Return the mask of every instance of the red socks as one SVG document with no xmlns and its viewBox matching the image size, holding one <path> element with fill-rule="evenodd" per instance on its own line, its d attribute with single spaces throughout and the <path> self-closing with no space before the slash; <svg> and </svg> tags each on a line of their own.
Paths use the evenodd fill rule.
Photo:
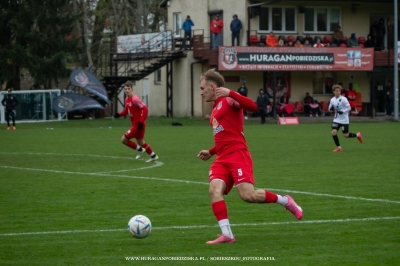
<svg viewBox="0 0 400 266">
<path fill-rule="evenodd" d="M 150 146 L 146 143 L 141 147 L 144 149 L 145 149 L 147 154 L 151 155 L 153 152 Z"/>
<path fill-rule="evenodd" d="M 212 209 L 217 220 L 218 221 L 225 219 L 228 219 L 228 213 L 226 204 L 224 200 L 223 200 L 216 202 L 212 203 Z"/>
<path fill-rule="evenodd" d="M 276 203 L 278 199 L 278 196 L 277 195 L 266 190 L 265 191 L 265 203 Z"/>
<path fill-rule="evenodd" d="M 127 146 L 133 149 L 136 149 L 137 148 L 137 144 L 133 142 L 130 140 L 129 139 L 126 145 Z"/>
</svg>

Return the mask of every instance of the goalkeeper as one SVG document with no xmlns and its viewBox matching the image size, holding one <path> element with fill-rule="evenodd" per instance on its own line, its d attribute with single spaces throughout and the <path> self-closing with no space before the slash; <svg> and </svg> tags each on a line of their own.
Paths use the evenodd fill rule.
<svg viewBox="0 0 400 266">
<path fill-rule="evenodd" d="M 154 153 L 149 144 L 144 141 L 144 137 L 146 125 L 145 121 L 147 117 L 148 113 L 148 109 L 146 105 L 142 102 L 138 96 L 133 93 L 133 82 L 127 81 L 124 85 L 124 92 L 126 96 L 125 103 L 125 108 L 119 113 L 114 114 L 114 118 L 119 118 L 120 116 L 124 116 L 128 115 L 131 119 L 132 127 L 122 136 L 121 141 L 123 144 L 129 147 L 138 151 L 138 154 L 135 159 L 139 159 L 145 151 L 150 155 L 150 159 L 145 162 L 152 162 L 157 160 L 158 156 Z M 136 139 L 137 144 L 131 140 L 132 138 Z"/>
<path fill-rule="evenodd" d="M 339 85 L 334 85 L 332 89 L 335 96 L 330 100 L 329 109 L 330 111 L 333 106 L 335 113 L 332 125 L 332 136 L 337 147 L 332 152 L 342 152 L 342 148 L 341 148 L 337 134 L 339 128 L 342 128 L 342 132 L 344 137 L 349 138 L 357 138 L 361 144 L 363 141 L 362 136 L 360 132 L 354 133 L 349 133 L 349 113 L 351 109 L 350 105 L 346 97 L 341 96 L 342 87 Z"/>
</svg>

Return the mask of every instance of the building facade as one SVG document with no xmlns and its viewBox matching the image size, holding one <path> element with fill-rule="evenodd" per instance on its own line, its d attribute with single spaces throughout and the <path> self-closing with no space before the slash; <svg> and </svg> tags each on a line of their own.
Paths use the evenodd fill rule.
<svg viewBox="0 0 400 266">
<path fill-rule="evenodd" d="M 385 112 L 384 101 L 386 84 L 393 79 L 393 60 L 394 34 L 393 1 L 283 1 L 267 1 L 263 3 L 245 0 L 196 1 L 192 0 L 170 0 L 161 2 L 160 7 L 168 9 L 168 29 L 172 31 L 177 40 L 183 37 L 181 25 L 188 14 L 193 21 L 192 34 L 194 40 L 193 49 L 186 51 L 186 57 L 173 61 L 171 78 L 173 117 L 205 117 L 211 113 L 211 105 L 200 98 L 199 79 L 201 74 L 211 68 L 221 68 L 221 53 L 223 49 L 231 47 L 231 32 L 230 25 L 235 13 L 244 25 L 240 32 L 240 47 L 251 47 L 263 54 L 274 52 L 264 44 L 264 38 L 272 32 L 278 37 L 282 36 L 288 44 L 289 38 L 303 38 L 308 34 L 314 39 L 320 37 L 324 45 L 334 46 L 330 39 L 339 25 L 344 37 L 342 43 L 346 42 L 354 33 L 359 44 L 355 49 L 364 51 L 363 44 L 369 33 L 375 38 L 375 45 L 372 49 L 373 59 L 372 69 L 365 70 L 349 69 L 309 69 L 305 70 L 275 69 L 247 69 L 219 70 L 226 80 L 226 87 L 236 91 L 243 81 L 249 90 L 248 98 L 256 99 L 259 89 L 271 87 L 288 86 L 291 102 L 301 101 L 308 91 L 317 101 L 328 101 L 332 96 L 331 86 L 340 82 L 348 89 L 350 82 L 356 91 L 361 93 L 363 102 L 378 114 Z M 167 69 L 164 67 L 136 83 L 135 92 L 147 102 L 150 116 L 164 116 L 167 112 Z M 210 25 L 217 13 L 224 23 L 222 31 L 222 47 L 216 50 L 212 50 L 212 37 Z M 290 50 L 306 54 L 307 49 Z M 320 50 L 327 54 L 334 48 Z M 346 49 L 342 45 L 335 49 Z M 377 31 L 384 29 L 383 35 Z M 180 49 L 178 45 L 173 49 Z"/>
</svg>

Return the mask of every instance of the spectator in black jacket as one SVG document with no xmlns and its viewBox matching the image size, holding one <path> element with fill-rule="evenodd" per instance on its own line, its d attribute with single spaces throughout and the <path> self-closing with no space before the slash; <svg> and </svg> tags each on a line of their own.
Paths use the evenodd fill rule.
<svg viewBox="0 0 400 266">
<path fill-rule="evenodd" d="M 13 130 L 16 130 L 15 123 L 15 107 L 17 106 L 18 102 L 18 100 L 12 95 L 11 90 L 12 89 L 8 89 L 8 94 L 5 96 L 4 97 L 2 101 L 2 104 L 5 108 L 5 114 L 7 122 L 8 128 L 7 126 L 7 130 L 10 130 L 10 117 L 11 115 L 13 126 Z"/>
<path fill-rule="evenodd" d="M 240 38 L 240 31 L 242 28 L 242 24 L 240 20 L 238 18 L 237 14 L 235 14 L 233 15 L 233 19 L 231 22 L 230 27 L 232 34 L 232 46 L 234 46 L 234 42 L 236 38 L 237 41 L 237 46 L 239 46 Z"/>
<path fill-rule="evenodd" d="M 258 108 L 260 112 L 261 118 L 261 124 L 265 124 L 266 122 L 266 118 L 265 120 L 266 115 L 266 111 L 267 107 L 270 103 L 268 96 L 264 93 L 264 89 L 262 87 L 259 91 L 259 94 L 256 101 Z"/>
<path fill-rule="evenodd" d="M 242 82 L 239 88 L 238 88 L 237 92 L 243 96 L 247 97 L 248 93 L 248 88 L 244 85 L 246 84 Z M 247 112 L 244 108 L 243 110 L 244 118 L 247 119 L 248 119 L 247 114 Z"/>
</svg>

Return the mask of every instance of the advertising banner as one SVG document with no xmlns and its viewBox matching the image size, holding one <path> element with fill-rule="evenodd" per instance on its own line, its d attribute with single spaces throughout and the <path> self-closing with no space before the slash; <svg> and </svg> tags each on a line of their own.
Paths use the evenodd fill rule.
<svg viewBox="0 0 400 266">
<path fill-rule="evenodd" d="M 149 52 L 159 51 L 166 50 L 172 50 L 172 46 L 171 35 L 167 36 L 167 31 L 162 33 L 151 33 L 131 35 L 122 36 L 118 36 L 117 41 L 117 53 L 139 53 L 144 51 Z"/>
<path fill-rule="evenodd" d="M 55 98 L 53 103 L 53 107 L 54 111 L 60 113 L 83 109 L 94 109 L 92 108 L 101 109 L 105 109 L 102 105 L 92 98 L 87 96 L 76 93 L 64 93 Z"/>
<path fill-rule="evenodd" d="M 296 47 L 219 47 L 218 70 L 222 71 L 226 70 L 245 71 L 338 71 L 372 71 L 374 63 L 374 48 L 349 47 L 344 48 L 340 47 L 315 48 L 311 47 L 304 47 L 300 48 Z"/>
<path fill-rule="evenodd" d="M 97 77 L 90 72 L 86 70 L 82 69 L 76 69 L 70 73 L 70 82 L 75 86 L 83 88 L 88 91 L 96 95 L 108 103 L 109 103 L 108 94 L 104 86 Z"/>
</svg>

